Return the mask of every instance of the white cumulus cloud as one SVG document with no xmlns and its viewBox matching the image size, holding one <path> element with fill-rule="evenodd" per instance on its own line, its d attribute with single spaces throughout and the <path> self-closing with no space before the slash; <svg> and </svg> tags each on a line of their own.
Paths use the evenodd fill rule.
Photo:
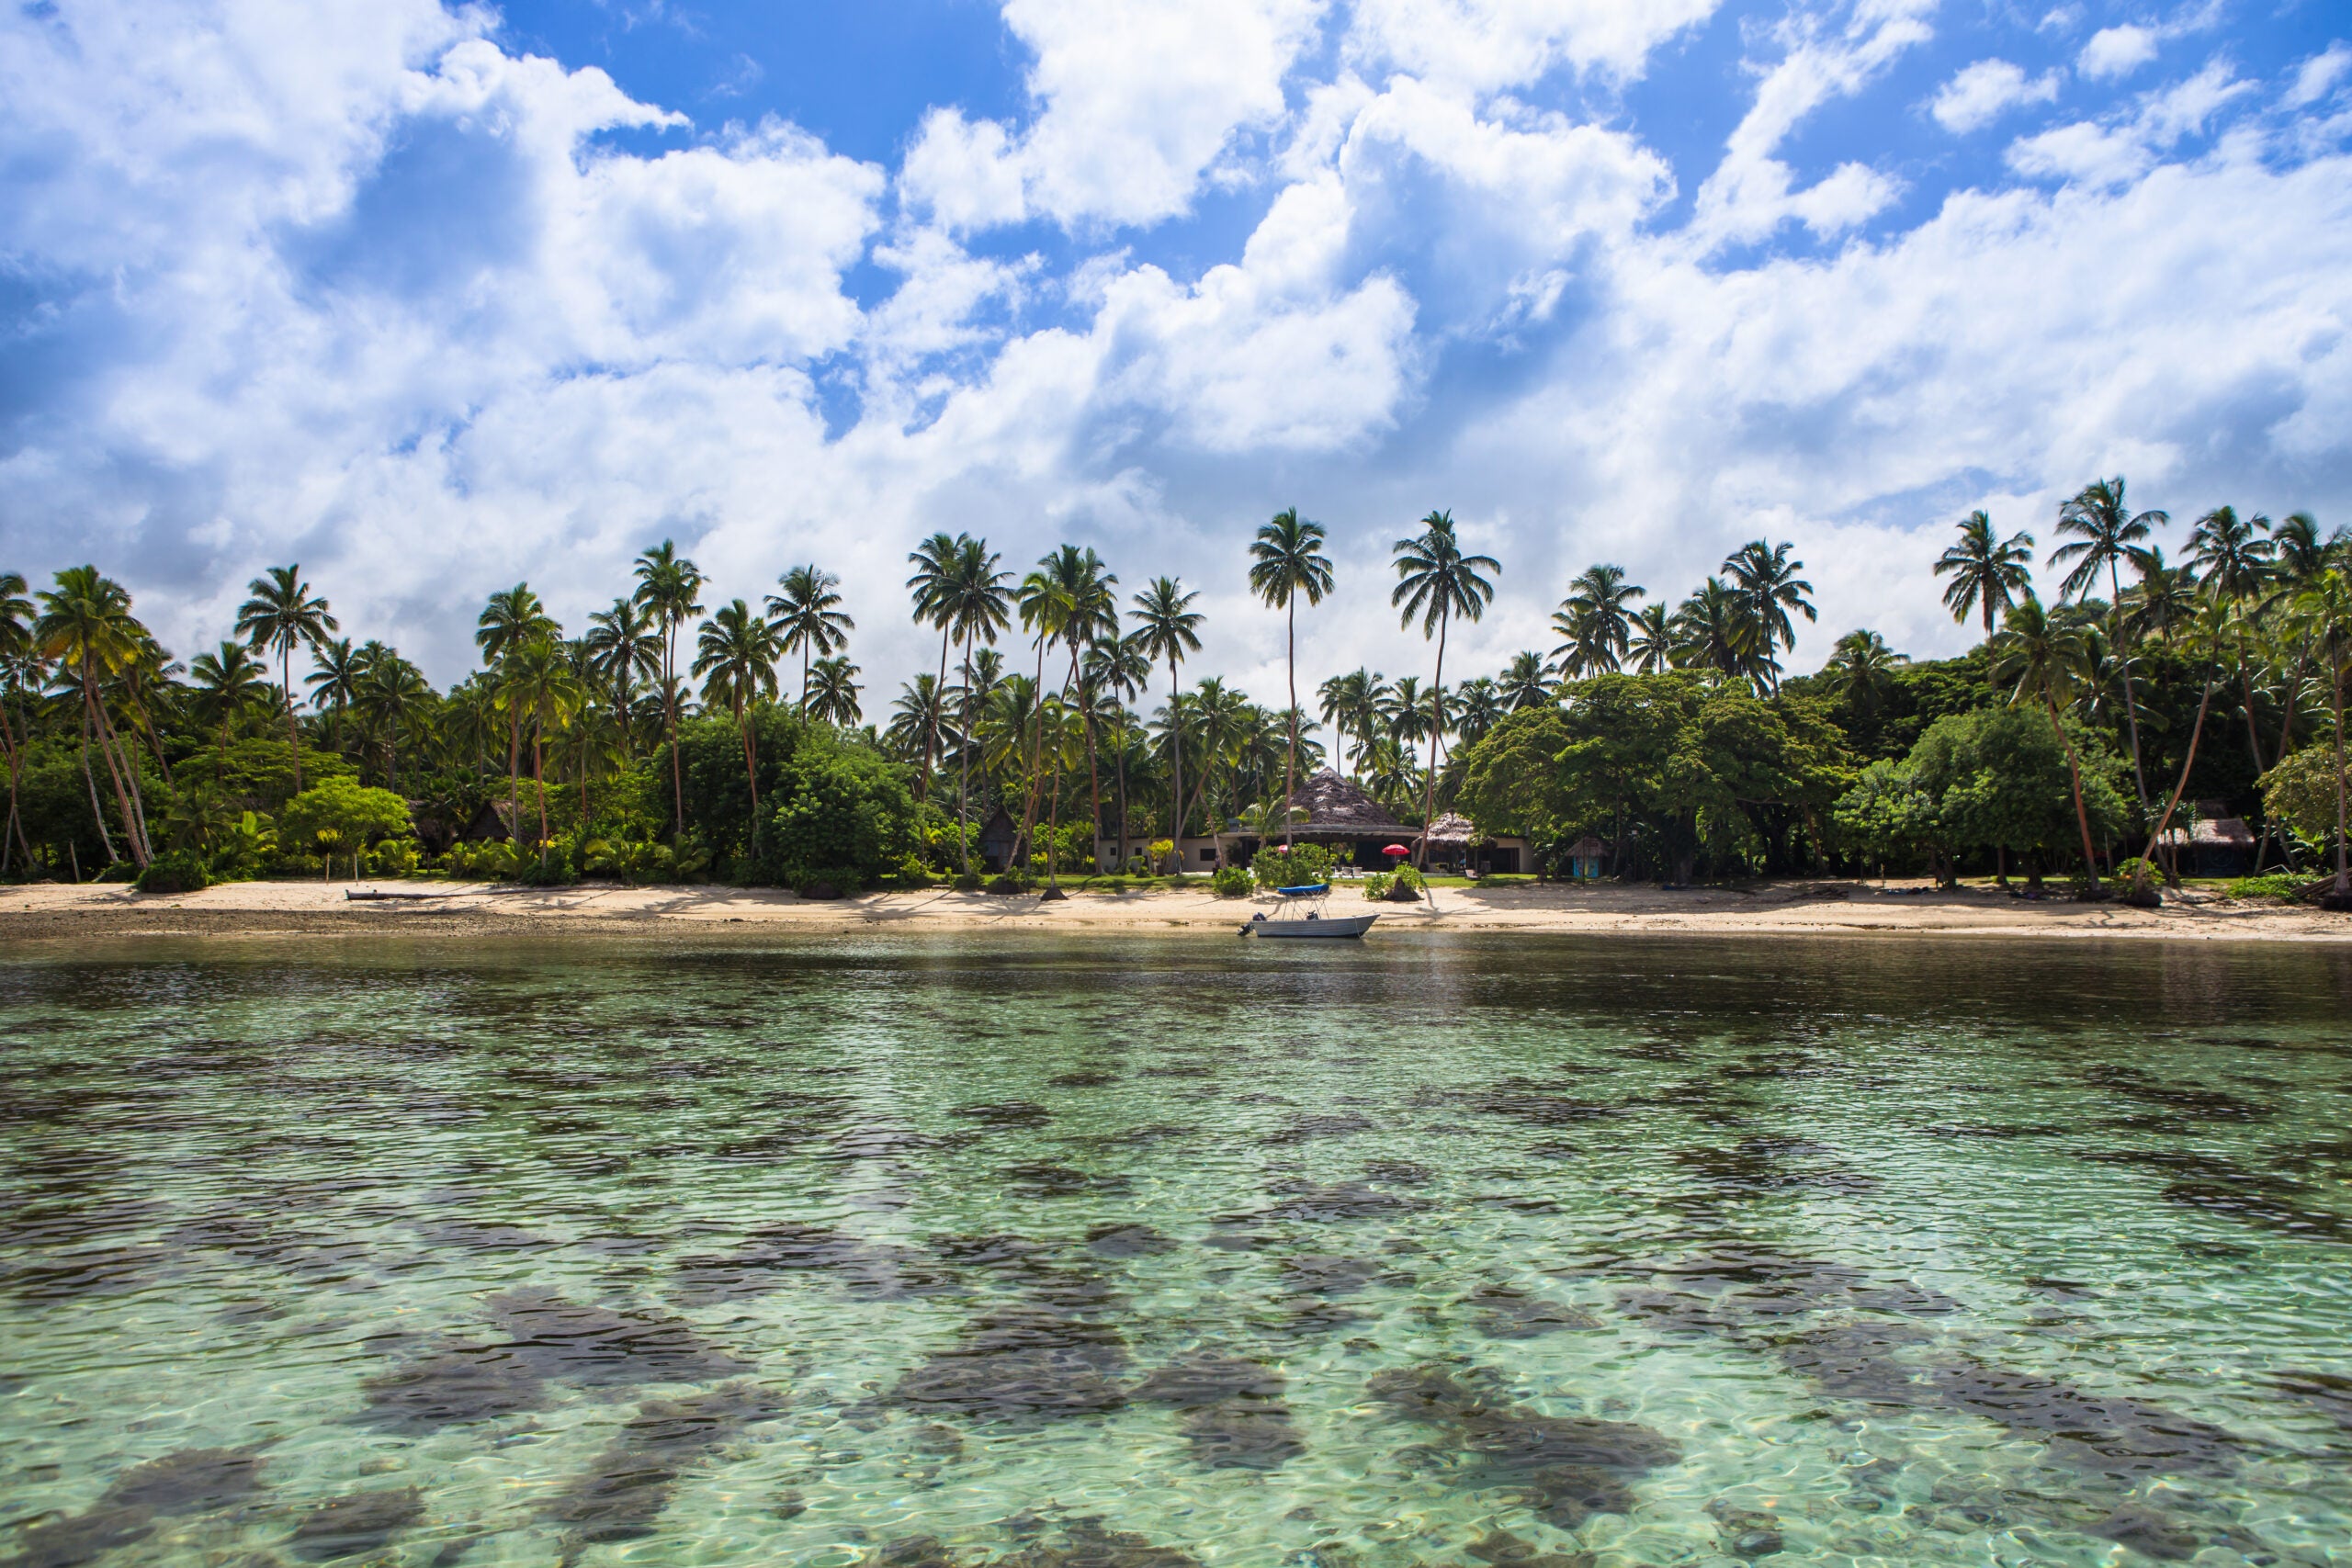
<svg viewBox="0 0 2352 1568">
<path fill-rule="evenodd" d="M 2006 60 L 1989 59 L 1969 64 L 1945 84 L 1930 103 L 1930 113 L 1945 130 L 1960 135 L 1984 128 L 2014 107 L 2029 104 L 2054 102 L 2061 82 L 2055 71 L 2032 78 L 2020 67 Z"/>
</svg>

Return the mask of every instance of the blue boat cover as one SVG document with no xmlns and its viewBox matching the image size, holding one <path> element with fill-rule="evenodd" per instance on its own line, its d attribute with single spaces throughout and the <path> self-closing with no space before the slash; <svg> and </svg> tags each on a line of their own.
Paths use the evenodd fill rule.
<svg viewBox="0 0 2352 1568">
<path fill-rule="evenodd" d="M 1321 884 L 1283 887 L 1277 889 L 1278 894 L 1284 897 L 1314 896 L 1329 893 L 1329 884 Z"/>
</svg>

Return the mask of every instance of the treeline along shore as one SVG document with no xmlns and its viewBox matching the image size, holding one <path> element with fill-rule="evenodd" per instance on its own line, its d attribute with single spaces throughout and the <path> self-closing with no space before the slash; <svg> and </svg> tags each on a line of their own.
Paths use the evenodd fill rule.
<svg viewBox="0 0 2352 1568">
<path fill-rule="evenodd" d="M 1395 677 L 1360 668 L 1298 693 L 1295 645 L 1336 584 L 1323 527 L 1289 509 L 1260 527 L 1235 566 L 1287 634 L 1287 684 L 1271 706 L 1191 666 L 1201 647 L 1198 592 L 1170 575 L 1126 584 L 1092 549 L 1066 544 L 1021 571 L 976 536 L 933 535 L 910 555 L 909 607 L 937 655 L 872 718 L 837 578 L 811 562 L 753 598 L 728 597 L 667 540 L 643 553 L 610 604 L 567 631 L 526 581 L 491 595 L 476 623 L 481 667 L 444 691 L 386 641 L 361 637 L 293 564 L 262 573 L 219 645 L 181 659 L 141 624 L 128 589 L 94 565 L 59 570 L 46 586 L 0 572 L 0 728 L 9 787 L 0 879 L 189 892 L 217 882 L 374 877 L 564 887 L 584 883 L 819 892 L 1148 890 L 1204 871 L 1225 894 L 1330 874 L 1330 849 L 1301 835 L 1309 780 L 1335 774 L 1398 829 L 1396 882 L 1476 865 L 1466 847 L 1508 837 L 1532 876 L 1685 888 L 1774 877 L 1908 877 L 2152 906 L 2222 878 L 2225 892 L 2347 907 L 2344 704 L 2352 669 L 2352 541 L 2301 513 L 2277 523 L 2221 505 L 2188 523 L 2127 503 L 2120 478 L 2087 484 L 2049 525 L 2051 549 L 1973 513 L 1936 562 L 1947 609 L 1983 639 L 1959 658 L 1912 660 L 1867 628 L 1845 634 L 1820 671 L 1790 677 L 1781 661 L 1818 608 L 1792 542 L 1753 541 L 1678 602 L 1655 598 L 1616 565 L 1594 564 L 1566 584 L 1551 646 L 1470 674 L 1446 660 L 1449 636 L 1486 613 L 1501 563 L 1466 550 L 1448 513 L 1431 512 L 1394 545 L 1392 600 L 1419 670 Z"/>
</svg>

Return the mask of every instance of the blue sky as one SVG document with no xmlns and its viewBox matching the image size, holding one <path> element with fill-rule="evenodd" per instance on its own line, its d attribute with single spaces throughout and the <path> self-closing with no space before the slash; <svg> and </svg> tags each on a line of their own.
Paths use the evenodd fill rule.
<svg viewBox="0 0 2352 1568">
<path fill-rule="evenodd" d="M 1067 538 L 1097 547 L 1128 583 L 1180 573 L 1213 613 L 1206 664 L 1272 694 L 1280 623 L 1247 600 L 1242 547 L 1254 524 L 1293 503 L 1333 530 L 1342 590 L 1305 630 L 1304 681 L 1362 662 L 1402 673 L 1427 657 L 1385 612 L 1386 545 L 1437 506 L 1507 569 L 1495 611 L 1462 640 L 1474 664 L 1538 646 L 1568 575 L 1604 558 L 1673 600 L 1747 537 L 1793 540 L 1823 608 L 1795 662 L 1860 625 L 1922 655 L 1962 647 L 1928 570 L 1953 521 L 1975 506 L 2045 536 L 2059 498 L 2105 474 L 2185 522 L 2214 504 L 2352 522 L 2352 26 L 2322 5 L 1714 4 L 1713 0 L 936 0 L 881 5 L 517 4 L 41 1 L 0 23 L 0 563 L 38 574 L 89 558 L 123 575 L 178 652 L 217 639 L 248 576 L 295 558 L 357 633 L 393 638 L 453 679 L 482 594 L 527 577 L 573 625 L 620 589 L 637 549 L 675 536 L 732 598 L 810 558 L 844 578 L 876 707 L 927 656 L 902 613 L 905 551 L 933 528 L 982 532 L 1016 564 Z"/>
</svg>

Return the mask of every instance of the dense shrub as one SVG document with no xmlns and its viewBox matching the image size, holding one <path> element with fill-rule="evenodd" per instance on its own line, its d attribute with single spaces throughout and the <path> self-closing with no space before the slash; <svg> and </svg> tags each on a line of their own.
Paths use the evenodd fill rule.
<svg viewBox="0 0 2352 1568">
<path fill-rule="evenodd" d="M 209 885 L 211 878 L 204 857 L 194 850 L 171 850 L 155 856 L 135 880 L 138 890 L 147 893 L 168 894 L 198 891 Z"/>
<path fill-rule="evenodd" d="M 1333 855 L 1326 846 L 1311 843 L 1297 843 L 1286 849 L 1280 845 L 1269 845 L 1260 850 L 1249 868 L 1259 887 L 1269 889 L 1329 882 L 1333 867 Z"/>
<path fill-rule="evenodd" d="M 1217 897 L 1230 898 L 1248 897 L 1252 892 L 1253 879 L 1250 871 L 1238 865 L 1225 865 L 1217 868 L 1211 876 L 1211 889 Z"/>
</svg>

